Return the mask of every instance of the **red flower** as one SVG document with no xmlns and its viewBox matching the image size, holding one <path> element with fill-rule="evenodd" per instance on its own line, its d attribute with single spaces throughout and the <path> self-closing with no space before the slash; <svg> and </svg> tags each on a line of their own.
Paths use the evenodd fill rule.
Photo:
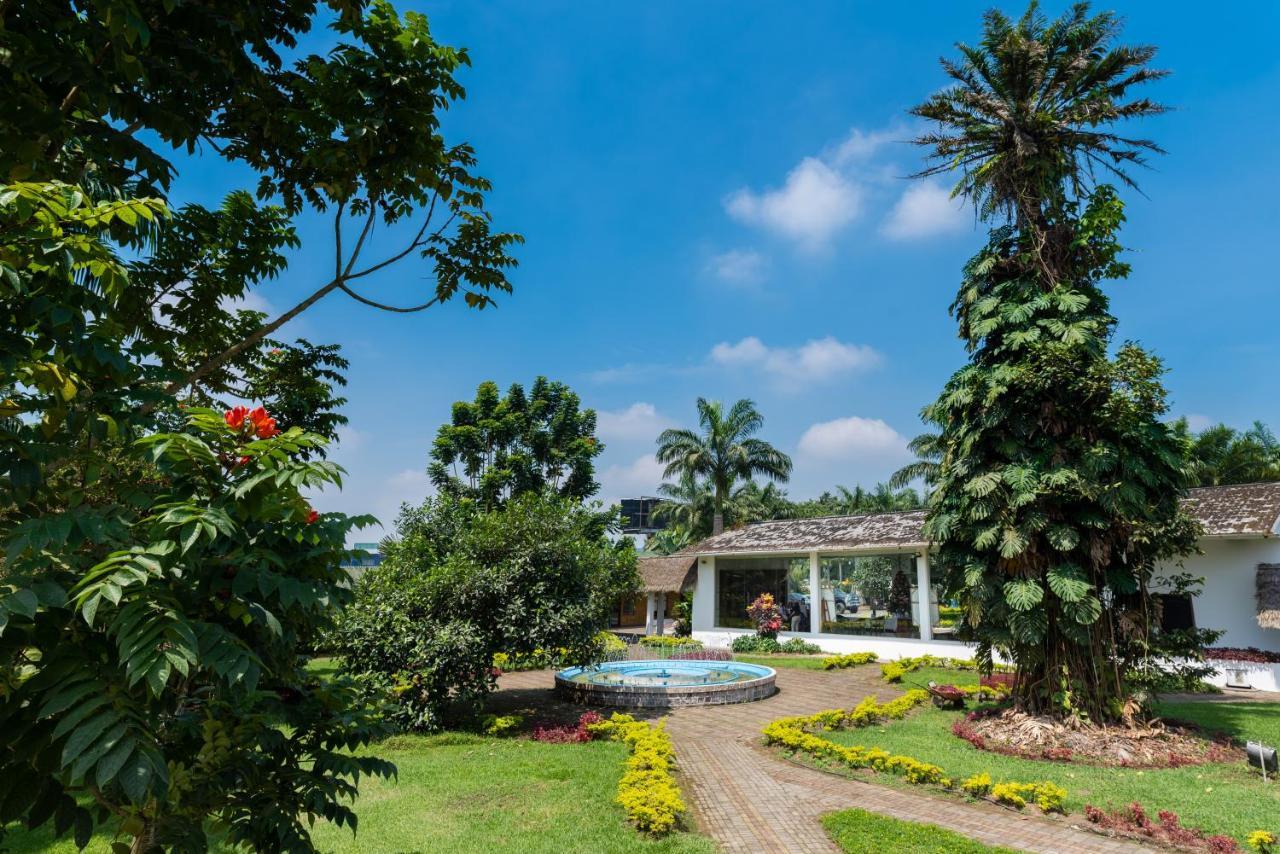
<svg viewBox="0 0 1280 854">
<path fill-rule="evenodd" d="M 310 509 L 306 519 L 306 523 L 309 524 L 315 523 L 319 518 L 319 513 L 314 509 Z"/>
<path fill-rule="evenodd" d="M 269 416 L 263 407 L 259 407 L 248 413 L 247 417 L 252 424 L 253 430 L 256 435 L 259 439 L 265 439 L 273 437 L 279 433 L 275 420 Z"/>
<path fill-rule="evenodd" d="M 239 430 L 243 427 L 246 417 L 249 413 L 248 407 L 238 406 L 228 411 L 224 415 L 224 420 L 229 427 L 234 430 Z"/>
</svg>

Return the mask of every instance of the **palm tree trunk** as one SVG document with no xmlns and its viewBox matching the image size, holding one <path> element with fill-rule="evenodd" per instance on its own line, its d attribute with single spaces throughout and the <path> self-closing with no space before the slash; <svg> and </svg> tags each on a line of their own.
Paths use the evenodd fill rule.
<svg viewBox="0 0 1280 854">
<path fill-rule="evenodd" d="M 712 536 L 717 535 L 723 532 L 724 526 L 724 517 L 722 512 L 718 509 L 713 515 L 713 521 Z"/>
</svg>

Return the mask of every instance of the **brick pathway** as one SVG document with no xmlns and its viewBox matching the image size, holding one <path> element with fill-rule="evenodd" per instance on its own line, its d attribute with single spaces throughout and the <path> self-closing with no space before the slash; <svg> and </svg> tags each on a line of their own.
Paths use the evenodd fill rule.
<svg viewBox="0 0 1280 854">
<path fill-rule="evenodd" d="M 908 791 L 836 776 L 791 763 L 760 746 L 761 727 L 775 718 L 851 706 L 870 693 L 885 701 L 900 692 L 880 681 L 878 668 L 871 666 L 832 673 L 778 668 L 779 693 L 765 701 L 736 705 L 674 709 L 667 716 L 667 727 L 675 742 L 680 782 L 699 829 L 713 838 L 724 852 L 837 852 L 818 821 L 826 813 L 855 806 L 892 817 L 937 824 L 984 843 L 1053 854 L 1143 852 L 1151 849 L 1074 828 L 1068 820 L 1022 814 L 991 804 L 966 803 L 918 791 Z M 550 670 L 503 675 L 493 708 L 573 721 L 582 708 L 558 700 L 552 694 L 553 679 Z M 657 719 L 659 712 L 636 716 Z"/>
</svg>

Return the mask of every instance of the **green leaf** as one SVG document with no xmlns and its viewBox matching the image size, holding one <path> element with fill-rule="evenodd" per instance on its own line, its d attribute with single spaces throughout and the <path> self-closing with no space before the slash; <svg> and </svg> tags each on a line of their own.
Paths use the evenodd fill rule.
<svg viewBox="0 0 1280 854">
<path fill-rule="evenodd" d="M 1064 604 L 1063 610 L 1072 621 L 1084 625 L 1090 625 L 1096 622 L 1101 617 L 1102 609 L 1101 603 L 1097 597 L 1090 595 L 1076 602 Z"/>
<path fill-rule="evenodd" d="M 1006 583 L 1003 589 L 1006 603 L 1016 611 L 1027 611 L 1033 608 L 1043 600 L 1044 590 L 1036 581 L 1029 579 L 1016 579 Z"/>
<path fill-rule="evenodd" d="M 141 804 L 147 797 L 149 785 L 153 775 L 153 768 L 148 758 L 140 751 L 136 751 L 133 756 L 125 765 L 119 776 L 119 781 L 124 792 L 131 802 L 135 804 Z"/>
<path fill-rule="evenodd" d="M 35 617 L 39 603 L 37 595 L 31 589 L 19 589 L 0 602 L 0 606 L 11 612 L 31 619 Z"/>
<path fill-rule="evenodd" d="M 98 762 L 95 774 L 96 783 L 102 789 L 114 780 L 121 769 L 133 753 L 136 744 L 133 738 L 127 738 L 118 744 Z"/>
<path fill-rule="evenodd" d="M 1047 574 L 1046 579 L 1050 590 L 1061 600 L 1068 603 L 1078 602 L 1091 592 L 1093 587 L 1079 567 L 1071 564 L 1064 564 L 1052 568 Z"/>
</svg>

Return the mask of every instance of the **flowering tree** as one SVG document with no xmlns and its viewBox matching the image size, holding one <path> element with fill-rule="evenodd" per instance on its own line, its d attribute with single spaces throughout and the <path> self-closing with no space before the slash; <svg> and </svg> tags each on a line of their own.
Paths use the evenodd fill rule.
<svg viewBox="0 0 1280 854">
<path fill-rule="evenodd" d="M 749 617 L 756 627 L 758 636 L 766 638 L 776 638 L 782 626 L 782 615 L 771 593 L 762 593 L 748 606 L 747 611 Z"/>
</svg>

